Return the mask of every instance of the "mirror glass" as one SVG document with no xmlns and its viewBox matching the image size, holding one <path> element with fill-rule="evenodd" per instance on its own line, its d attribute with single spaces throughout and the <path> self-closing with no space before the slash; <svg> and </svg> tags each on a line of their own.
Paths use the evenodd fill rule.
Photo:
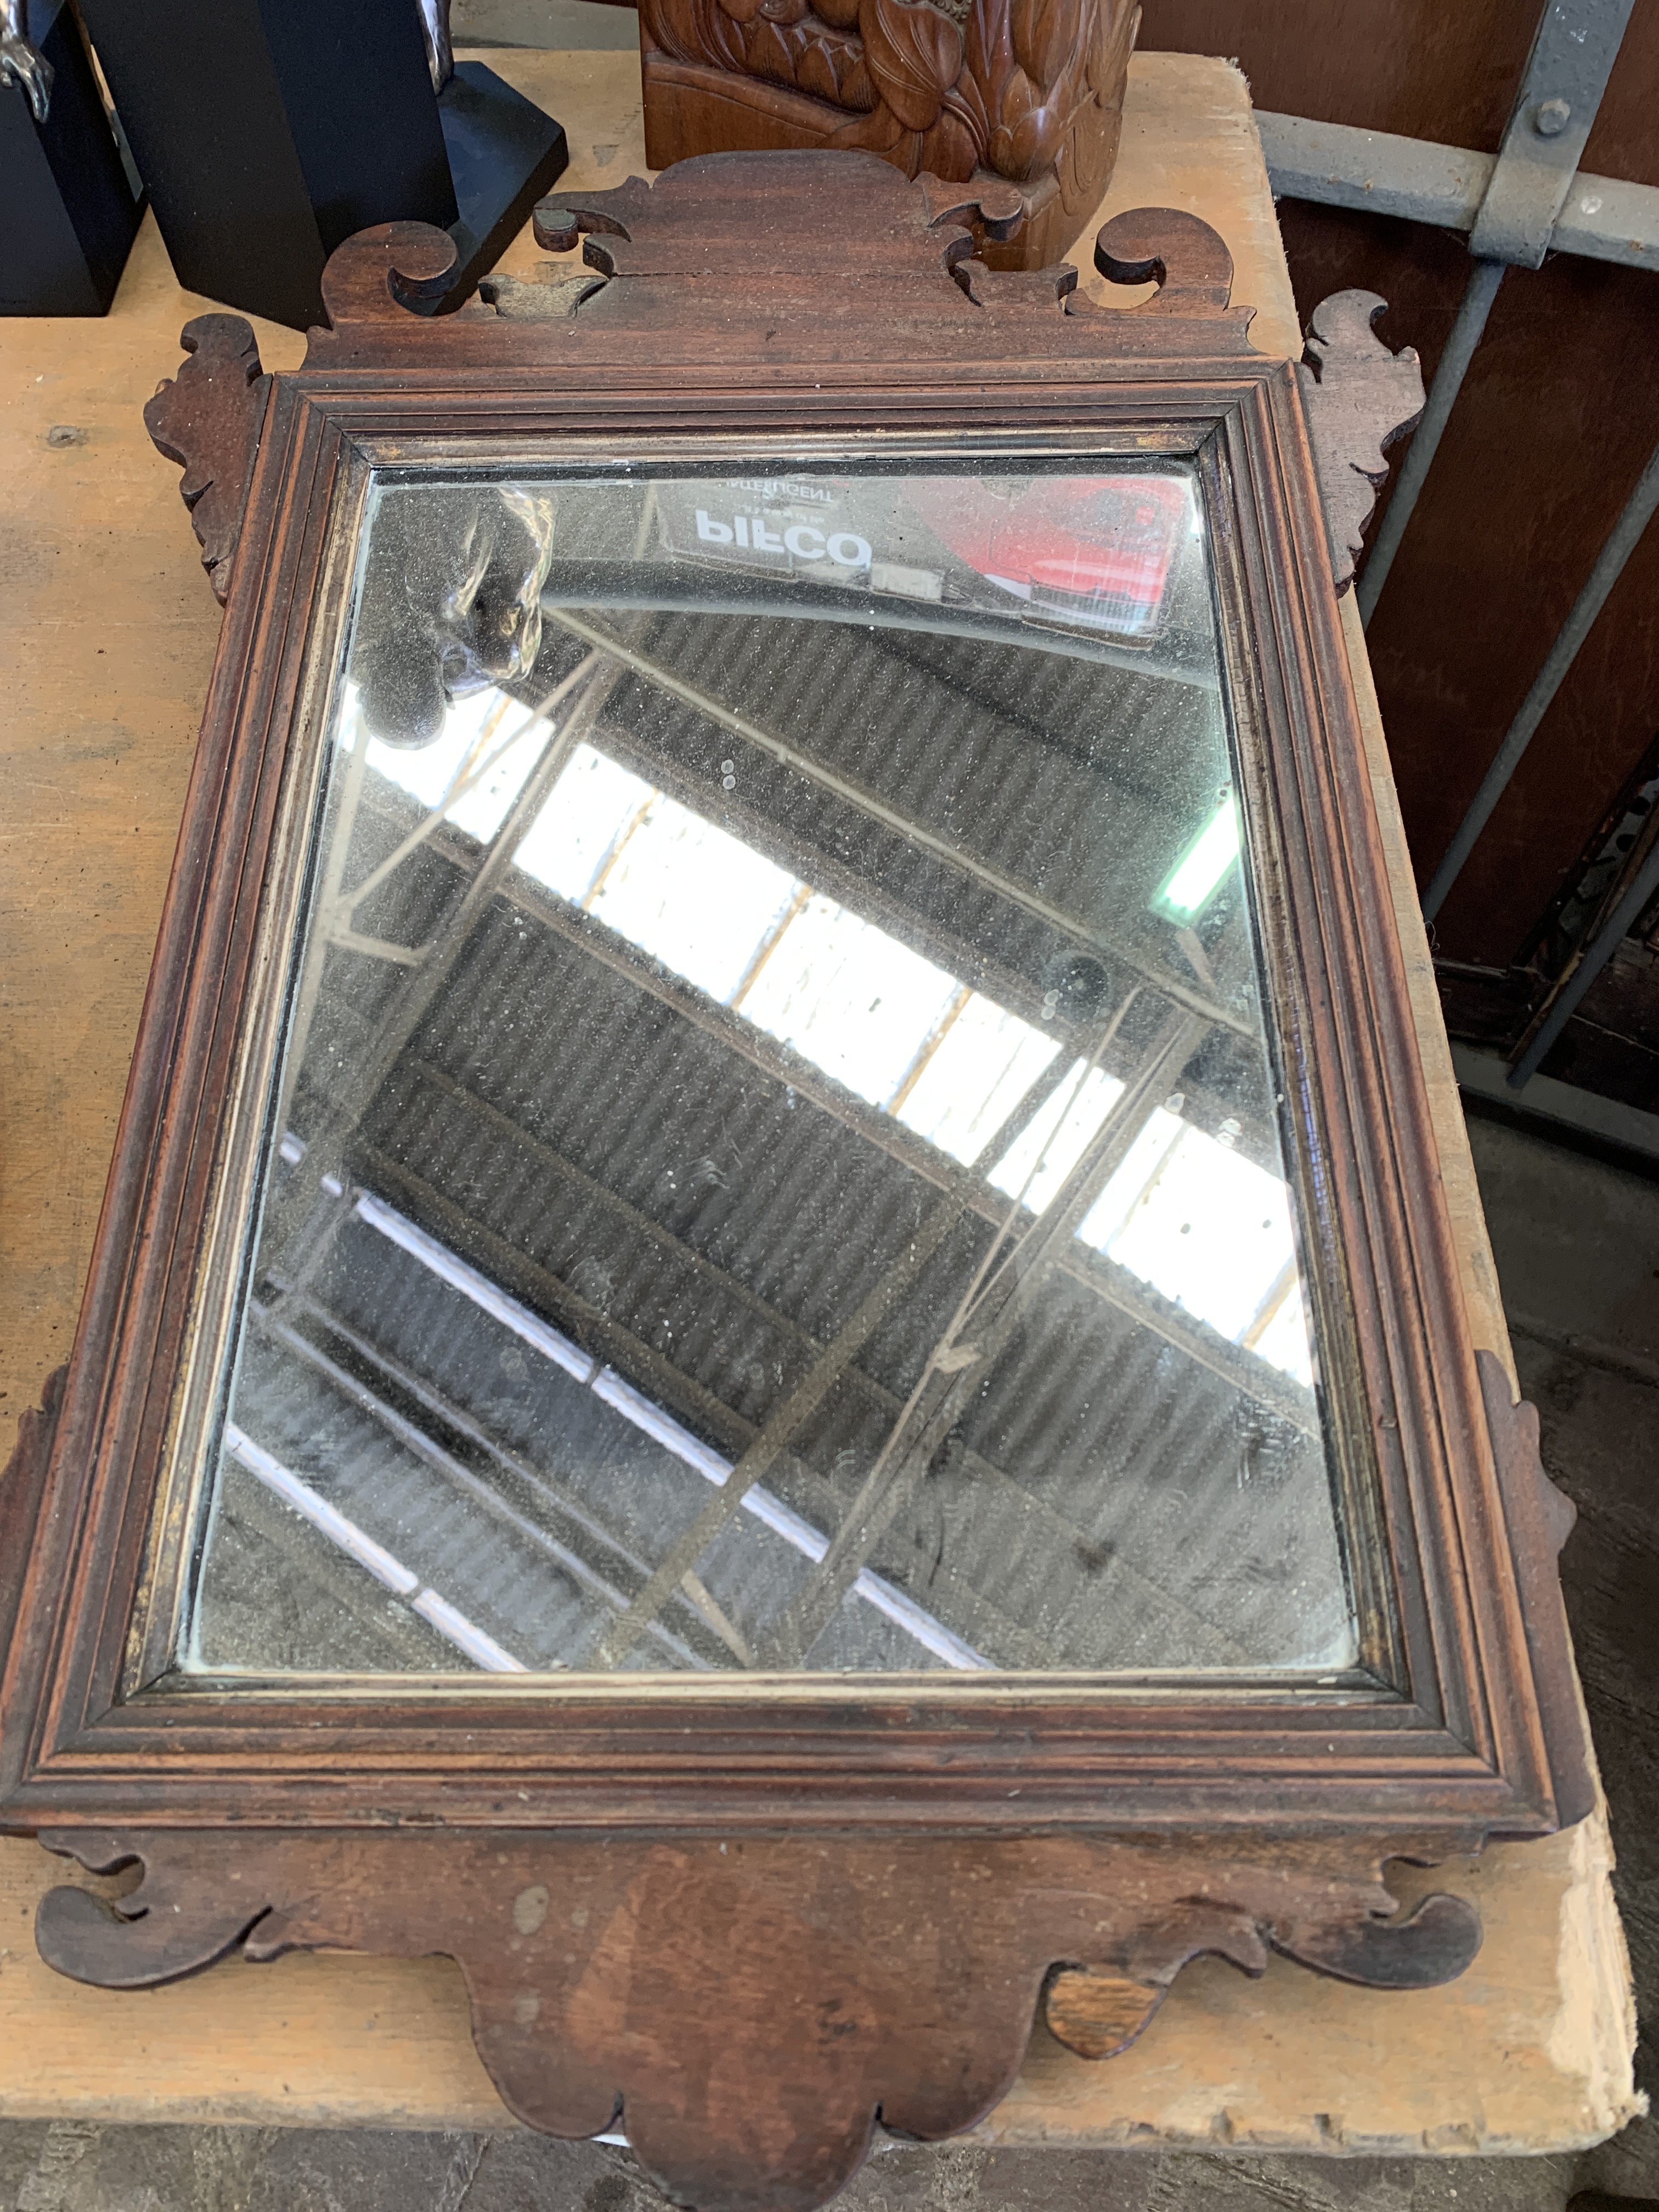
<svg viewBox="0 0 1659 2212">
<path fill-rule="evenodd" d="M 1067 456 L 713 475 L 619 471 L 379 483 L 370 494 L 270 1095 L 201 1492 L 205 1503 L 179 1663 L 193 1672 L 1339 1671 L 1357 1652 L 1247 871 L 1198 480 L 1184 463 Z"/>
</svg>

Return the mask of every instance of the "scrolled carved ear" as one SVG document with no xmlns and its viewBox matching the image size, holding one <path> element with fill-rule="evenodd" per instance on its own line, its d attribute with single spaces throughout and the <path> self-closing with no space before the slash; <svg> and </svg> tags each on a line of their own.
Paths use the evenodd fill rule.
<svg viewBox="0 0 1659 2212">
<path fill-rule="evenodd" d="M 1350 290 L 1331 295 L 1316 309 L 1309 325 L 1304 358 L 1297 373 L 1326 514 L 1334 586 L 1340 596 L 1350 586 L 1378 490 L 1388 478 L 1385 449 L 1417 424 L 1425 401 L 1418 355 L 1409 347 L 1395 355 L 1376 337 L 1373 327 L 1386 310 L 1387 302 L 1374 293 Z"/>
<path fill-rule="evenodd" d="M 927 171 L 915 179 L 926 199 L 929 230 L 951 223 L 961 224 L 1001 243 L 1016 235 L 1026 221 L 1028 210 L 1025 197 L 1016 185 L 998 179 L 976 179 L 964 184 L 943 179 Z"/>
<path fill-rule="evenodd" d="M 590 234 L 590 241 L 584 250 L 584 262 L 608 276 L 617 274 L 612 256 L 593 242 L 593 236 L 609 235 L 631 241 L 634 224 L 650 213 L 651 185 L 643 178 L 630 176 L 622 186 L 589 195 L 582 200 L 551 196 L 538 204 L 532 215 L 532 230 L 537 244 L 550 253 L 572 251 L 582 234 Z"/>
<path fill-rule="evenodd" d="M 185 470 L 179 489 L 202 550 L 202 560 L 216 598 L 224 604 L 270 380 L 262 369 L 253 330 L 240 316 L 216 313 L 192 319 L 180 334 L 187 356 L 176 378 L 163 380 L 143 410 L 144 424 L 159 452 Z"/>
<path fill-rule="evenodd" d="M 137 1862 L 145 1865 L 145 1877 L 134 1890 L 108 1904 L 83 1888 L 66 1886 L 47 1892 L 36 1911 L 36 1945 L 43 1961 L 70 1978 L 106 1988 L 131 1990 L 159 1986 L 211 1966 L 237 1947 L 268 1908 L 258 1893 L 209 1896 L 188 1854 L 178 1862 L 151 1860 L 142 1839 L 106 1832 L 42 1833 L 41 1844 L 61 1856 L 73 1857 L 94 1874 L 112 1875 Z"/>
<path fill-rule="evenodd" d="M 1232 257 L 1220 235 L 1206 222 L 1182 210 L 1146 208 L 1125 211 L 1109 221 L 1097 233 L 1094 251 L 1095 267 L 1111 283 L 1129 287 L 1156 281 L 1159 292 L 1128 312 L 1189 316 L 1218 315 L 1228 309 L 1233 270 Z"/>
<path fill-rule="evenodd" d="M 1413 1911 L 1391 1917 L 1346 1917 L 1327 1922 L 1296 1921 L 1274 1924 L 1267 1931 L 1274 1949 L 1330 1977 L 1377 1989 L 1416 1990 L 1442 1985 L 1462 1975 L 1480 1948 L 1483 1931 L 1480 1914 L 1473 1903 L 1448 1893 L 1436 1893 L 1423 1899 Z"/>
<path fill-rule="evenodd" d="M 447 295 L 459 252 L 455 241 L 446 231 L 423 222 L 403 222 L 374 225 L 345 240 L 329 258 L 322 275 L 321 291 L 331 325 L 337 331 L 343 323 L 397 320 L 404 313 L 431 314 Z"/>
</svg>

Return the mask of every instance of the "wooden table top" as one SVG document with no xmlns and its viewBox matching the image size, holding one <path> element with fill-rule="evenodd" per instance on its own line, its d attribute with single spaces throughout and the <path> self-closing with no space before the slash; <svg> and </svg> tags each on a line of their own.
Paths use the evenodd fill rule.
<svg viewBox="0 0 1659 2212">
<path fill-rule="evenodd" d="M 70 1345 L 220 620 L 177 489 L 178 477 L 144 436 L 141 404 L 178 362 L 179 326 L 211 303 L 180 290 L 148 216 L 111 314 L 101 321 L 0 320 L 0 572 L 4 577 L 4 807 L 0 815 L 0 1442 Z M 1474 1898 L 1487 1930 L 1475 1965 L 1447 1989 L 1401 1995 L 1344 1986 L 1276 1958 L 1255 1984 L 1213 1959 L 1190 1965 L 1139 2044 L 1115 2060 L 1091 2065 L 1038 2030 L 1018 2083 L 979 2133 L 1006 2145 L 1240 2148 L 1378 2154 L 1559 2152 L 1600 2141 L 1632 2117 L 1633 1998 L 1610 1885 L 1607 1826 L 1601 1814 L 1568 1834 L 1406 1876 L 1402 1899 L 1432 1885 Z M 472 2050 L 460 1972 L 451 1961 L 295 1955 L 264 1967 L 237 1961 L 167 1990 L 118 1995 L 70 1984 L 40 1964 L 30 1930 L 38 1895 L 65 1878 L 107 1889 L 22 1841 L 0 1839 L 0 2116 L 472 2129 L 514 2126 Z M 1120 165 L 1078 259 L 1098 294 L 1085 243 L 1108 215 L 1139 204 L 1188 208 L 1220 230 L 1236 258 L 1235 301 L 1255 303 L 1260 349 L 1300 353 L 1294 304 L 1244 79 L 1223 61 L 1146 54 L 1132 64 Z M 1510 1359 L 1498 1288 L 1352 595 L 1344 611 L 1474 1339 Z M 631 53 L 491 51 L 485 58 L 567 125 L 571 188 L 609 187 L 644 169 L 638 62 Z M 259 324 L 265 366 L 297 367 L 304 340 Z M 522 271 L 541 259 L 526 233 L 501 264 Z"/>
</svg>

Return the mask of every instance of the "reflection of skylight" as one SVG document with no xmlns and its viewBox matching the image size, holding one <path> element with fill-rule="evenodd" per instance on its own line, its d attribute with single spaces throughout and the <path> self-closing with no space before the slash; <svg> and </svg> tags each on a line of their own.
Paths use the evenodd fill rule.
<svg viewBox="0 0 1659 2212">
<path fill-rule="evenodd" d="M 579 744 L 541 813 L 518 848 L 515 864 L 722 1002 L 732 998 L 751 963 L 757 943 L 786 911 L 797 887 L 793 878 L 755 851 L 586 744 Z"/>
<path fill-rule="evenodd" d="M 376 738 L 368 738 L 367 764 L 432 811 L 441 807 L 458 784 L 462 786 L 447 808 L 447 819 L 483 842 L 494 836 L 551 734 L 546 723 L 495 688 L 488 687 L 448 703 L 442 732 L 428 745 L 413 749 L 389 745 Z M 349 752 L 363 733 L 354 685 L 349 687 L 338 731 L 341 749 Z"/>
<path fill-rule="evenodd" d="M 652 787 L 586 744 L 576 744 L 550 797 L 517 850 L 515 864 L 575 904 L 581 905 L 592 891 L 605 859 L 653 796 Z"/>
<path fill-rule="evenodd" d="M 965 1164 L 972 1164 L 1057 1054 L 1059 1044 L 983 996 L 975 992 L 941 1039 L 896 1115 L 905 1126 Z"/>
<path fill-rule="evenodd" d="M 1306 1385 L 1311 1383 L 1311 1364 L 1295 1267 L 1293 1233 L 1285 1187 L 1280 1180 L 1163 1107 L 1154 1113 L 1079 1230 L 1079 1237 L 1235 1342 L 1240 1342 Z"/>
<path fill-rule="evenodd" d="M 1299 1281 L 1291 1280 L 1281 1304 L 1251 1346 L 1259 1357 L 1309 1388 L 1312 1385 L 1312 1361 L 1304 1304 Z"/>
<path fill-rule="evenodd" d="M 881 1104 L 894 1094 L 921 1046 L 959 988 L 957 980 L 878 927 L 818 894 L 804 903 L 744 997 L 742 1012 L 759 1026 L 791 1046 L 872 1103 Z"/>
<path fill-rule="evenodd" d="M 1078 1061 L 991 1173 L 993 1185 L 1012 1196 L 1024 1192 L 1025 1204 L 1038 1214 L 1046 1208 L 1102 1126 L 1125 1085 L 1097 1066 L 1084 1072 L 1085 1064 Z"/>
<path fill-rule="evenodd" d="M 1056 1057 L 1059 1042 L 593 747 L 579 743 L 514 857 L 521 869 L 963 1164 L 979 1164 L 994 1187 L 1041 1215 L 1108 1121 L 1125 1088 L 1117 1077 L 1077 1060 L 994 1160 L 982 1155 Z M 1311 1362 L 1284 1183 L 1231 1149 L 1236 1124 L 1212 1139 L 1167 1108 L 1152 1112 L 1077 1231 L 1078 1237 L 1246 1350 L 1310 1385 Z M 450 818 L 483 840 L 493 833 L 541 749 L 543 732 L 502 736 L 501 694 L 483 693 L 458 702 L 434 744 L 413 753 L 370 744 L 369 763 L 431 807 L 485 762 L 486 774 L 450 806 Z M 1197 914 L 1235 862 L 1239 817 L 1229 795 L 1170 874 L 1158 901 L 1173 919 Z"/>
<path fill-rule="evenodd" d="M 355 1214 L 594 1394 L 718 1488 L 733 1473 L 733 1463 L 710 1449 L 666 1411 L 531 1310 L 416 1224 L 366 1189 L 356 1196 Z M 866 1568 L 858 1573 L 851 1591 L 952 1668 L 983 1670 L 990 1662 L 888 1579 Z M 272 1477 L 268 1455 L 259 1455 L 266 1464 L 246 1463 L 386 1584 L 404 1595 L 417 1589 L 418 1578 L 291 1474 L 284 1485 Z M 740 1507 L 816 1565 L 830 1549 L 827 1536 L 766 1487 L 754 1483 L 741 1495 Z M 429 1589 L 410 1602 L 482 1667 L 523 1671 L 522 1665 Z M 290 1132 L 283 1137 L 283 1157 L 296 1163 L 306 1146 Z"/>
<path fill-rule="evenodd" d="M 1240 848 L 1240 829 L 1237 802 L 1231 792 L 1224 793 L 1212 818 L 1186 851 L 1153 899 L 1154 908 L 1182 925 L 1189 922 L 1200 914 L 1232 866 Z"/>
</svg>

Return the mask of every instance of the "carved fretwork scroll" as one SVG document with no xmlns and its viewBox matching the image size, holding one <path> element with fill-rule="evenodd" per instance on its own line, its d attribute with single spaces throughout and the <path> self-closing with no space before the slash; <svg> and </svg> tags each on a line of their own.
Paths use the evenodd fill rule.
<svg viewBox="0 0 1659 2212">
<path fill-rule="evenodd" d="M 80 1887 L 58 1888 L 41 1902 L 37 1931 L 42 1956 L 74 1978 L 130 1990 L 178 1978 L 237 1949 L 253 1960 L 319 1948 L 456 1957 L 465 1972 L 478 2051 L 510 2108 L 535 2128 L 572 2137 L 622 2125 L 641 2161 L 677 2203 L 730 2212 L 808 2212 L 842 2185 L 863 2159 L 876 2123 L 928 2141 L 960 2132 L 995 2106 L 1018 2072 L 1044 1985 L 1049 2027 L 1085 2056 L 1105 2056 L 1133 2039 L 1186 1959 L 1213 1952 L 1259 1975 L 1272 1948 L 1351 1979 L 1401 1990 L 1438 1984 L 1463 1971 L 1480 1942 L 1474 1908 L 1443 1893 L 1403 1914 L 1377 1877 L 1385 1847 L 1362 1840 L 1285 1842 L 1241 1854 L 1189 1842 L 851 1837 L 623 1838 L 498 1833 L 238 1835 L 232 1853 L 214 1836 L 63 1832 L 41 1840 L 98 1872 L 142 1861 L 145 1879 L 111 1910 Z"/>
<path fill-rule="evenodd" d="M 146 427 L 158 449 L 185 469 L 180 489 L 203 550 L 202 562 L 221 604 L 228 598 L 230 572 L 271 378 L 262 370 L 252 329 L 241 317 L 217 313 L 196 318 L 185 327 L 180 337 L 188 356 L 175 378 L 163 381 L 143 410 Z"/>
<path fill-rule="evenodd" d="M 430 319 L 431 302 L 442 295 L 456 251 L 447 234 L 417 223 L 385 224 L 348 240 L 331 259 L 323 283 L 331 329 L 313 333 L 312 360 L 344 367 L 396 336 L 423 360 L 507 366 L 547 356 L 547 344 L 577 325 L 597 343 L 629 325 L 676 324 L 689 337 L 714 312 L 724 332 L 764 314 L 769 348 L 781 359 L 791 352 L 792 299 L 837 260 L 848 262 L 844 282 L 876 311 L 865 325 L 866 350 L 895 349 L 905 341 L 945 349 L 965 321 L 975 342 L 996 353 L 1036 343 L 1134 358 L 1247 353 L 1251 308 L 1231 305 L 1232 258 L 1212 226 L 1179 209 L 1126 210 L 1102 228 L 1093 248 L 1096 268 L 1114 284 L 1159 288 L 1132 307 L 1101 307 L 1078 293 L 1073 265 L 1012 271 L 988 266 L 985 243 L 1012 237 L 1027 218 L 1018 191 L 994 176 L 957 185 L 927 174 L 913 185 L 874 156 L 755 155 L 687 161 L 652 185 L 636 176 L 614 190 L 548 200 L 536 210 L 535 237 L 549 254 L 567 254 L 581 241 L 586 272 L 486 278 L 476 305 L 456 316 Z M 1325 502 L 1337 590 L 1347 588 L 1376 489 L 1387 477 L 1382 450 L 1415 424 L 1424 400 L 1415 352 L 1389 353 L 1371 333 L 1385 304 L 1370 294 L 1341 293 L 1316 310 L 1299 376 Z M 223 600 L 267 387 L 249 325 L 235 317 L 213 314 L 188 325 L 184 341 L 191 357 L 146 407 L 146 422 L 160 449 L 186 468 L 183 486 L 216 594 Z M 732 223 L 742 203 L 769 209 L 765 226 Z M 1057 334 L 1056 315 L 1077 328 Z"/>
<path fill-rule="evenodd" d="M 1316 308 L 1309 325 L 1304 361 L 1297 371 L 1329 531 L 1334 580 L 1340 593 L 1348 589 L 1378 490 L 1388 479 L 1386 449 L 1415 427 L 1424 410 L 1425 392 L 1416 351 L 1409 346 L 1393 355 L 1375 336 L 1374 328 L 1388 303 L 1372 293 L 1350 290 L 1333 295 Z"/>
<path fill-rule="evenodd" d="M 684 364 L 720 356 L 780 364 L 824 349 L 826 298 L 836 302 L 842 326 L 829 343 L 865 377 L 880 362 L 1060 357 L 1129 363 L 1254 355 L 1244 335 L 1253 310 L 1229 306 L 1231 258 L 1215 230 L 1184 210 L 1150 209 L 1121 214 L 1102 230 L 1096 265 L 1115 283 L 1160 284 L 1152 299 L 1118 310 L 1078 296 L 1073 266 L 994 270 L 983 258 L 989 244 L 1015 236 L 1026 218 L 1018 192 L 994 177 L 955 185 L 927 175 L 914 183 L 867 153 L 714 155 L 679 163 L 653 184 L 636 177 L 612 190 L 552 197 L 536 210 L 536 239 L 550 254 L 567 255 L 580 242 L 589 277 L 578 287 L 568 262 L 549 265 L 544 278 L 488 278 L 479 301 L 456 314 L 431 318 L 423 311 L 441 288 L 455 250 L 447 234 L 415 223 L 382 225 L 349 240 L 331 259 L 323 284 L 331 328 L 312 332 L 307 367 L 325 368 L 391 361 L 503 368 L 569 358 L 637 360 L 641 343 L 666 348 Z"/>
</svg>

